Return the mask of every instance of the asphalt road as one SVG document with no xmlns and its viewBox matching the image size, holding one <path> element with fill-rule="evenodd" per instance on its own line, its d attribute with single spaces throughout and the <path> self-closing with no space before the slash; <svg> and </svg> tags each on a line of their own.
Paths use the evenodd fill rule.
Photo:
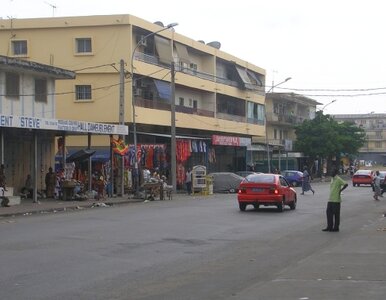
<svg viewBox="0 0 386 300">
<path fill-rule="evenodd" d="M 274 209 L 264 208 L 239 212 L 235 194 L 225 194 L 203 197 L 196 196 L 170 201 L 158 201 L 71 212 L 4 219 L 0 223 L 0 299 L 11 299 L 200 299 L 386 299 L 386 285 L 386 220 L 382 215 L 386 209 L 386 200 L 374 202 L 370 187 L 349 187 L 343 194 L 341 229 L 340 233 L 327 233 L 320 231 L 325 225 L 325 212 L 328 184 L 319 183 L 314 185 L 316 192 L 302 196 L 298 187 L 298 208 L 292 212 L 287 206 L 285 213 L 278 213 Z"/>
</svg>

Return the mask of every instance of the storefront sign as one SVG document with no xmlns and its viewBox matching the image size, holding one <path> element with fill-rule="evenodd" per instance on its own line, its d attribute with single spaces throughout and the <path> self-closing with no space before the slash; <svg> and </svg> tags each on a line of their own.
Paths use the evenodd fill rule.
<svg viewBox="0 0 386 300">
<path fill-rule="evenodd" d="M 216 145 L 233 146 L 246 146 L 251 145 L 251 139 L 249 138 L 240 137 L 228 136 L 212 135 L 212 145 Z"/>
<path fill-rule="evenodd" d="M 35 129 L 50 130 L 65 131 L 81 133 L 107 134 L 111 134 L 128 135 L 128 126 L 102 123 L 98 123 L 83 121 L 71 120 L 51 119 L 31 117 L 24 116 L 8 115 L 0 115 L 0 127 L 9 127 L 16 128 Z"/>
</svg>

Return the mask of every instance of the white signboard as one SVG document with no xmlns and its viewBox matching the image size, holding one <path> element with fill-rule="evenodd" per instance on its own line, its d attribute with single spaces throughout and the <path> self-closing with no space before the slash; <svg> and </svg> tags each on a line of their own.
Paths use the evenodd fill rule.
<svg viewBox="0 0 386 300">
<path fill-rule="evenodd" d="M 37 129 L 48 130 L 65 131 L 81 133 L 107 134 L 111 134 L 128 135 L 128 126 L 122 125 L 102 123 L 96 123 L 92 122 L 71 120 L 51 119 L 32 117 L 25 116 L 7 115 L 0 115 L 0 127 L 24 128 L 25 129 Z"/>
</svg>

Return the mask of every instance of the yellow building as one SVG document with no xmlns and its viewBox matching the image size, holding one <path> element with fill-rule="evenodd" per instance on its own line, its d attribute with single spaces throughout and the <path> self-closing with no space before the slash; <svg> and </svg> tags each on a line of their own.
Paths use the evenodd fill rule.
<svg viewBox="0 0 386 300">
<path fill-rule="evenodd" d="M 386 164 L 386 114 L 382 113 L 369 113 L 367 114 L 341 114 L 333 115 L 334 119 L 339 122 L 343 122 L 344 121 L 353 123 L 364 130 L 366 134 L 367 141 L 363 147 L 359 149 L 358 160 L 363 164 L 368 165 L 378 164 L 382 165 Z"/>
<path fill-rule="evenodd" d="M 152 23 L 130 15 L 72 17 L 0 20 L 0 54 L 21 58 L 76 71 L 76 80 L 57 82 L 57 92 L 56 117 L 110 123 L 124 123 L 131 126 L 128 143 L 135 143 L 132 129 L 135 124 L 138 147 L 142 145 L 164 145 L 170 150 L 173 109 L 170 100 L 174 94 L 177 147 L 177 163 L 191 166 L 204 163 L 209 170 L 224 171 L 236 171 L 246 169 L 247 146 L 251 144 L 252 137 L 264 137 L 265 70 L 220 50 L 220 42 L 205 43 L 193 40 L 176 32 L 174 26 L 165 26 L 160 22 Z M 82 147 L 87 144 L 87 139 L 80 137 L 67 140 L 67 145 Z M 189 141 L 187 159 L 181 152 L 181 142 Z M 99 137 L 92 143 L 106 144 L 106 137 Z M 172 61 L 175 68 L 175 79 L 171 75 Z M 143 166 L 146 159 L 137 155 Z M 120 67 L 120 60 L 124 61 L 124 71 Z"/>
<path fill-rule="evenodd" d="M 255 153 L 254 161 L 259 161 L 266 160 L 267 156 L 271 158 L 271 172 L 275 168 L 282 169 L 294 169 L 298 170 L 302 164 L 303 154 L 294 151 L 293 146 L 296 139 L 295 126 L 302 124 L 304 120 L 309 120 L 315 118 L 316 106 L 322 104 L 313 99 L 294 93 L 281 93 L 271 92 L 266 94 L 265 104 L 266 110 L 266 127 L 267 129 L 265 138 L 257 137 L 253 138 L 253 142 L 258 143 L 263 143 L 268 144 L 268 153 L 258 152 Z M 265 164 L 260 171 L 267 171 Z M 264 150 L 267 151 L 267 146 Z"/>
</svg>

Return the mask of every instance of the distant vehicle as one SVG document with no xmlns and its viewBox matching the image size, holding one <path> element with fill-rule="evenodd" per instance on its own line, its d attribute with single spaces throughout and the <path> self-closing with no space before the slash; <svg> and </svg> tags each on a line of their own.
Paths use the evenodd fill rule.
<svg viewBox="0 0 386 300">
<path fill-rule="evenodd" d="M 386 190 L 386 180 L 385 182 L 386 176 L 386 171 L 379 171 L 381 179 L 381 183 L 380 186 L 381 190 L 381 194 L 383 194 Z M 374 190 L 374 186 L 372 186 L 373 192 Z"/>
<path fill-rule="evenodd" d="M 257 174 L 260 172 L 248 171 L 237 171 L 236 174 L 240 176 L 245 177 L 252 174 Z"/>
<path fill-rule="evenodd" d="M 245 178 L 241 176 L 231 172 L 214 172 L 212 173 L 207 174 L 213 178 L 213 192 L 218 193 L 236 193 L 241 182 L 241 181 Z"/>
<path fill-rule="evenodd" d="M 354 187 L 356 186 L 360 186 L 361 184 L 366 185 L 373 185 L 373 181 L 375 174 L 375 172 L 371 170 L 363 169 L 359 169 L 361 170 L 356 171 L 353 176 L 352 179 L 352 183 Z"/>
<path fill-rule="evenodd" d="M 365 167 L 372 167 L 373 166 L 371 161 L 366 161 L 365 163 Z"/>
<path fill-rule="evenodd" d="M 303 173 L 299 171 L 295 170 L 285 170 L 281 172 L 282 176 L 293 186 L 298 186 L 302 185 L 303 175 Z"/>
<path fill-rule="evenodd" d="M 297 193 L 290 185 L 288 181 L 281 175 L 277 174 L 262 174 L 249 175 L 240 184 L 237 197 L 240 211 L 245 211 L 248 205 L 253 205 L 255 209 L 258 209 L 260 205 L 269 206 L 276 206 L 279 212 L 283 212 L 285 204 L 289 206 L 291 210 L 296 209 L 297 201 Z"/>
</svg>

